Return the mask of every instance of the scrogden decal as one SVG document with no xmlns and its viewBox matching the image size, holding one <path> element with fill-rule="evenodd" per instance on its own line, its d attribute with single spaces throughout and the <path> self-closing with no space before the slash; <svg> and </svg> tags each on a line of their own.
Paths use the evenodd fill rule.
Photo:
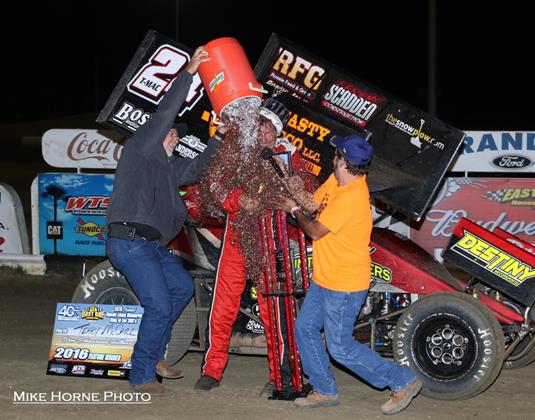
<svg viewBox="0 0 535 420">
<path fill-rule="evenodd" d="M 382 109 L 386 103 L 386 97 L 369 92 L 354 85 L 344 80 L 338 80 L 329 87 L 321 100 L 321 104 L 325 109 L 353 125 L 360 127 L 365 127 L 372 117 Z"/>
</svg>

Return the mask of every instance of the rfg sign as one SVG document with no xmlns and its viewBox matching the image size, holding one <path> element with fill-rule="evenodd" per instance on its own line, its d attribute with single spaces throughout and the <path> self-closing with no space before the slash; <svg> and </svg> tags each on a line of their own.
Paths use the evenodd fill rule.
<svg viewBox="0 0 535 420">
<path fill-rule="evenodd" d="M 48 131 L 43 135 L 42 144 L 42 153 L 45 160 L 48 164 L 54 167 L 67 168 L 82 168 L 115 169 L 122 150 L 122 136 L 112 131 L 106 131 L 75 129 L 53 129 Z"/>
</svg>

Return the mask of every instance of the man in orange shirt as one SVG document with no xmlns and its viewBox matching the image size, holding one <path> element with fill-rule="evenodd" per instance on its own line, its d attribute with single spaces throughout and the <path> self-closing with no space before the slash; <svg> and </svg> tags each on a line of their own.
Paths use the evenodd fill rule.
<svg viewBox="0 0 535 420">
<path fill-rule="evenodd" d="M 371 275 L 371 260 L 369 252 L 369 245 L 372 228 L 372 216 L 366 174 L 372 155 L 372 146 L 359 136 L 353 135 L 345 137 L 334 137 L 331 143 L 336 149 L 333 163 L 335 171 L 313 195 L 317 210 L 314 218 L 309 218 L 294 200 L 284 199 L 281 207 L 292 214 L 301 228 L 313 241 L 313 259 L 314 279 L 309 288 L 295 325 L 297 346 L 301 357 L 303 368 L 313 389 L 306 398 L 297 398 L 294 403 L 300 408 L 338 405 L 338 391 L 321 334 L 323 328 L 329 353 L 334 359 L 377 388 L 389 387 L 392 391 L 390 398 L 381 408 L 383 414 L 393 414 L 405 409 L 421 389 L 422 384 L 410 370 L 385 359 L 365 345 L 353 339 L 353 326 L 369 291 Z"/>
</svg>

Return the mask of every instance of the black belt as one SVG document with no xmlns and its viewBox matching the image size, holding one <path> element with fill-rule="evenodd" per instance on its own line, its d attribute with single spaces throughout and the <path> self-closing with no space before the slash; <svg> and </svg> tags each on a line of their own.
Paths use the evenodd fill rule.
<svg viewBox="0 0 535 420">
<path fill-rule="evenodd" d="M 142 239 L 151 240 L 155 240 L 160 237 L 159 232 L 155 229 L 149 226 L 129 223 L 123 222 L 114 222 L 109 224 L 108 229 L 108 237 L 126 240 Z"/>
</svg>

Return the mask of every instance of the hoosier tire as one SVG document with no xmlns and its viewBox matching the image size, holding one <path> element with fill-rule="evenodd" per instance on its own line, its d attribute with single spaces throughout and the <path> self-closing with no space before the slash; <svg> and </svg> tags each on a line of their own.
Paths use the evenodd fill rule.
<svg viewBox="0 0 535 420">
<path fill-rule="evenodd" d="M 91 269 L 83 278 L 75 290 L 73 295 L 72 302 L 77 303 L 90 303 L 120 305 L 139 305 L 140 303 L 138 299 L 130 287 L 125 277 L 112 266 L 109 260 L 105 260 Z M 192 341 L 196 327 L 196 309 L 194 299 L 192 299 L 186 307 L 181 315 L 174 325 L 170 342 L 167 349 L 166 358 L 169 364 L 172 365 L 179 361 L 187 351 Z"/>
<path fill-rule="evenodd" d="M 423 383 L 422 394 L 436 399 L 447 400 L 457 400 L 470 398 L 482 392 L 492 384 L 498 375 L 503 364 L 504 348 L 504 338 L 499 322 L 488 308 L 470 295 L 454 292 L 436 294 L 421 298 L 407 309 L 396 324 L 394 340 L 394 358 L 401 365 L 410 368 Z"/>
</svg>

